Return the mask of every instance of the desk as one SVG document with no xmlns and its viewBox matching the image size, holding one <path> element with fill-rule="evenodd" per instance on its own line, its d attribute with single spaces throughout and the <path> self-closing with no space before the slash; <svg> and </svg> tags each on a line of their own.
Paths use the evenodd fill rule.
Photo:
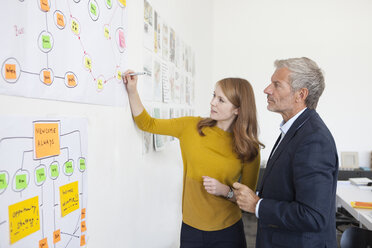
<svg viewBox="0 0 372 248">
<path fill-rule="evenodd" d="M 340 205 L 344 208 L 361 224 L 363 224 L 367 229 L 372 230 L 372 209 L 367 209 L 355 208 L 351 207 L 350 202 L 357 201 L 372 202 L 372 191 L 370 190 L 359 189 L 358 187 L 351 184 L 347 181 L 338 181 L 336 196 L 336 201 L 338 207 Z"/>
</svg>

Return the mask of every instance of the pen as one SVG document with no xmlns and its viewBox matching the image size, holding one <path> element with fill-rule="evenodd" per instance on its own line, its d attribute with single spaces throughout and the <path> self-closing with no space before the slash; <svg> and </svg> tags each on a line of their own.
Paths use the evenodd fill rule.
<svg viewBox="0 0 372 248">
<path fill-rule="evenodd" d="M 134 72 L 136 73 L 131 73 L 127 75 L 133 76 L 144 75 L 148 74 L 145 72 Z"/>
</svg>

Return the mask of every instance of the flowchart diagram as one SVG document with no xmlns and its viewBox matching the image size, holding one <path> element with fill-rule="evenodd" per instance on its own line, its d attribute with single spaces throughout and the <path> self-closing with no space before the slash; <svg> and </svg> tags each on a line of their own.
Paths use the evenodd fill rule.
<svg viewBox="0 0 372 248">
<path fill-rule="evenodd" d="M 2 3 L 2 14 L 0 18 L 0 29 L 3 35 L 0 41 L 1 50 L 0 55 L 1 72 L 0 93 L 27 97 L 79 102 L 108 105 L 121 105 L 125 103 L 126 95 L 122 83 L 121 75 L 126 67 L 127 49 L 126 41 L 127 33 L 127 15 L 126 0 L 106 0 L 102 1 L 92 0 L 87 1 L 73 0 L 26 0 L 13 1 L 7 0 Z"/>
<path fill-rule="evenodd" d="M 2 163 L 0 169 L 0 248 L 10 248 L 37 247 L 41 248 L 54 247 L 87 247 L 87 167 L 87 125 L 85 120 L 81 118 L 64 118 L 56 120 L 34 119 L 33 118 L 9 117 L 0 117 L 0 156 Z"/>
</svg>

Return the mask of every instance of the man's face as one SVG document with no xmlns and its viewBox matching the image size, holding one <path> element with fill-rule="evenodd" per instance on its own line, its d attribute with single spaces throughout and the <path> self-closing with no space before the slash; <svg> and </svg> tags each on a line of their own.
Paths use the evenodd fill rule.
<svg viewBox="0 0 372 248">
<path fill-rule="evenodd" d="M 288 68 L 280 68 L 275 71 L 271 78 L 271 83 L 265 88 L 264 93 L 267 94 L 267 100 L 268 104 L 267 109 L 270 111 L 276 112 L 288 117 L 292 116 L 295 106 L 295 94 L 291 88 L 289 77 L 290 72 Z"/>
</svg>

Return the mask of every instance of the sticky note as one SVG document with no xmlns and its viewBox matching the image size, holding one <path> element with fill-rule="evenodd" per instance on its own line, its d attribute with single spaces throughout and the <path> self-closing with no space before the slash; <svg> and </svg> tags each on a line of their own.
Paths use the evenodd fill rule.
<svg viewBox="0 0 372 248">
<path fill-rule="evenodd" d="M 86 213 L 86 208 L 83 208 L 81 211 L 81 219 L 85 219 Z"/>
<path fill-rule="evenodd" d="M 125 48 L 125 41 L 124 34 L 123 30 L 119 30 L 119 43 L 120 47 Z"/>
<path fill-rule="evenodd" d="M 42 35 L 42 47 L 45 49 L 50 49 L 51 47 L 50 36 L 46 35 Z"/>
<path fill-rule="evenodd" d="M 109 36 L 109 29 L 106 27 L 104 27 L 104 35 L 108 40 Z"/>
<path fill-rule="evenodd" d="M 91 69 L 92 65 L 92 62 L 90 58 L 86 56 L 84 60 L 85 60 L 85 67 L 89 69 Z"/>
<path fill-rule="evenodd" d="M 36 178 L 38 183 L 45 181 L 46 177 L 45 169 L 43 168 L 39 168 L 41 169 L 37 169 L 36 172 Z"/>
<path fill-rule="evenodd" d="M 36 197 L 32 198 L 13 204 L 14 205 L 9 205 L 8 209 L 9 213 L 9 225 L 10 243 L 12 244 L 21 239 L 39 230 L 40 230 L 39 204 L 37 195 Z"/>
<path fill-rule="evenodd" d="M 78 209 L 79 209 L 79 196 L 78 185 L 78 181 L 72 183 L 64 185 L 60 187 L 60 199 L 61 211 L 62 217 L 63 217 L 72 212 Z"/>
<path fill-rule="evenodd" d="M 40 6 L 43 11 L 48 12 L 50 8 L 48 0 L 40 0 Z"/>
<path fill-rule="evenodd" d="M 45 238 L 41 240 L 39 242 L 39 248 L 48 248 L 47 238 Z"/>
<path fill-rule="evenodd" d="M 61 154 L 60 153 L 59 128 L 58 122 L 49 122 L 45 123 L 35 122 L 34 125 L 34 140 L 35 154 L 36 158 L 41 158 L 53 156 Z"/>
<path fill-rule="evenodd" d="M 117 73 L 117 78 L 118 80 L 122 80 L 122 74 L 120 70 L 118 70 Z"/>
<path fill-rule="evenodd" d="M 59 229 L 53 232 L 53 243 L 55 244 L 61 240 L 60 231 L 60 229 Z"/>
<path fill-rule="evenodd" d="M 53 163 L 50 167 L 50 173 L 52 178 L 57 178 L 59 175 L 58 165 L 54 164 Z"/>
<path fill-rule="evenodd" d="M 124 6 L 126 6 L 126 0 L 119 0 L 120 3 Z"/>
<path fill-rule="evenodd" d="M 5 67 L 5 78 L 8 79 L 16 79 L 16 65 L 14 64 L 6 64 Z"/>
<path fill-rule="evenodd" d="M 57 19 L 57 23 L 60 27 L 64 27 L 65 26 L 64 17 L 62 14 L 58 13 L 56 15 Z"/>
<path fill-rule="evenodd" d="M 6 179 L 6 175 L 7 174 L 4 173 L 0 174 L 0 190 L 3 189 L 5 189 L 6 188 L 8 184 Z"/>
<path fill-rule="evenodd" d="M 45 70 L 44 72 L 43 70 L 44 83 L 47 84 L 51 84 L 51 75 L 50 71 Z"/>
<path fill-rule="evenodd" d="M 103 80 L 101 79 L 97 79 L 97 88 L 101 90 L 102 88 L 103 90 Z"/>
<path fill-rule="evenodd" d="M 23 189 L 27 187 L 27 175 L 25 174 L 19 174 L 21 175 L 16 175 L 16 189 Z"/>
<path fill-rule="evenodd" d="M 107 0 L 106 2 L 108 7 L 112 8 L 110 7 L 112 7 L 112 3 L 111 0 Z"/>
<path fill-rule="evenodd" d="M 68 74 L 67 76 L 68 82 L 68 86 L 73 87 L 77 86 L 76 85 L 75 76 L 72 74 Z"/>
<path fill-rule="evenodd" d="M 71 25 L 71 29 L 77 36 L 79 33 L 79 25 L 77 21 L 73 20 L 72 19 Z"/>
<path fill-rule="evenodd" d="M 80 246 L 84 246 L 86 244 L 85 239 L 85 235 L 81 235 Z"/>
<path fill-rule="evenodd" d="M 83 171 L 86 169 L 85 159 L 81 158 L 80 157 L 79 162 L 80 170 Z"/>
<path fill-rule="evenodd" d="M 72 174 L 73 172 L 73 165 L 71 160 L 69 161 L 68 161 L 64 164 L 65 168 L 65 173 L 68 174 Z"/>
<path fill-rule="evenodd" d="M 87 230 L 86 225 L 86 221 L 82 221 L 81 224 L 81 232 L 85 232 Z"/>
<path fill-rule="evenodd" d="M 90 5 L 90 10 L 93 15 L 97 16 L 97 6 L 92 3 Z"/>
</svg>

